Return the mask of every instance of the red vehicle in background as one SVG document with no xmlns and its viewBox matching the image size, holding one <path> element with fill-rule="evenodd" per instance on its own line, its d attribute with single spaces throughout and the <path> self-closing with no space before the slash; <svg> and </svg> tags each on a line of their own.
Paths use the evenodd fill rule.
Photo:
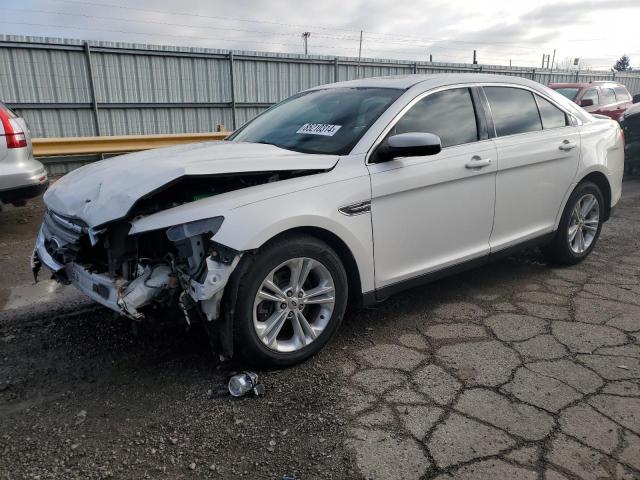
<svg viewBox="0 0 640 480">
<path fill-rule="evenodd" d="M 622 114 L 633 105 L 632 97 L 629 93 L 624 85 L 615 82 L 605 81 L 596 81 L 587 83 L 553 83 L 548 86 L 585 109 L 588 113 L 595 114 L 605 115 L 615 120 L 619 120 Z"/>
</svg>

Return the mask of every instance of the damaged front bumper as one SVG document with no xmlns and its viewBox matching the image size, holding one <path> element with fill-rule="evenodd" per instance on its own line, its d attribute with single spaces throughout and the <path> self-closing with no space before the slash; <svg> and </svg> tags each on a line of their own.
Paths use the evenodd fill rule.
<svg viewBox="0 0 640 480">
<path fill-rule="evenodd" d="M 140 320 L 145 316 L 142 310 L 153 302 L 163 292 L 167 291 L 178 294 L 180 298 L 178 305 L 185 315 L 189 324 L 191 313 L 187 311 L 186 305 L 197 306 L 208 322 L 219 318 L 222 297 L 229 278 L 235 269 L 242 255 L 238 252 L 230 261 L 227 257 L 223 263 L 210 257 L 206 258 L 206 269 L 201 283 L 192 278 L 177 278 L 176 272 L 167 264 L 148 266 L 133 280 L 112 277 L 105 273 L 97 273 L 76 262 L 59 263 L 47 249 L 47 230 L 44 224 L 38 235 L 31 259 L 31 265 L 36 281 L 39 269 L 44 266 L 52 272 L 53 278 L 62 283 L 72 285 L 98 303 L 118 313 L 133 319 Z"/>
</svg>

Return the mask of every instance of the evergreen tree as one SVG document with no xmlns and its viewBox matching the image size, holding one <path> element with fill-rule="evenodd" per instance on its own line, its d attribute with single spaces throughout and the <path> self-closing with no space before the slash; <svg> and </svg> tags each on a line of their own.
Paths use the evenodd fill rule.
<svg viewBox="0 0 640 480">
<path fill-rule="evenodd" d="M 631 70 L 630 61 L 629 57 L 626 54 L 624 55 L 618 59 L 613 67 L 616 71 L 624 71 Z"/>
</svg>

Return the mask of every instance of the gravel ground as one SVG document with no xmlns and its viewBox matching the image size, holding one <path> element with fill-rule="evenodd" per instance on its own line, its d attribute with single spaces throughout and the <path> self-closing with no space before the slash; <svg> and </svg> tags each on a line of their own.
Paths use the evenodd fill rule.
<svg viewBox="0 0 640 480">
<path fill-rule="evenodd" d="M 235 400 L 220 393 L 227 375 L 243 365 L 218 365 L 199 330 L 187 331 L 179 324 L 132 329 L 130 323 L 73 295 L 73 301 L 50 300 L 0 312 L 0 478 L 233 478 L 280 479 L 286 473 L 301 479 L 353 478 L 392 479 L 639 479 L 640 471 L 640 181 L 625 181 L 623 201 L 605 230 L 593 255 L 579 266 L 559 269 L 545 265 L 536 252 L 527 252 L 495 264 L 395 296 L 378 307 L 349 313 L 336 339 L 318 356 L 295 369 L 261 372 L 268 392 L 263 397 Z M 25 211 L 10 210 L 0 213 L 0 298 L 30 279 L 24 256 L 30 250 L 40 208 L 36 202 Z"/>
</svg>

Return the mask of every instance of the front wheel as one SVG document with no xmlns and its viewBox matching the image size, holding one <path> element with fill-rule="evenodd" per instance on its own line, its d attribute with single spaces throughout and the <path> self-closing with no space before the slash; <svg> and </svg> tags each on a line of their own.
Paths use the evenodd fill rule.
<svg viewBox="0 0 640 480">
<path fill-rule="evenodd" d="M 560 221 L 559 226 L 551 243 L 542 248 L 543 253 L 552 262 L 568 265 L 573 265 L 578 263 L 588 256 L 595 246 L 601 231 L 604 214 L 604 198 L 598 186 L 589 181 L 579 184 L 571 195 L 568 201 Z"/>
<path fill-rule="evenodd" d="M 255 364 L 267 364 L 275 366 L 288 366 L 301 362 L 321 349 L 336 331 L 341 323 L 346 308 L 348 287 L 346 273 L 338 255 L 325 243 L 311 236 L 297 235 L 277 240 L 259 250 L 250 261 L 241 280 L 236 303 L 235 332 L 236 348 L 244 358 Z"/>
</svg>

